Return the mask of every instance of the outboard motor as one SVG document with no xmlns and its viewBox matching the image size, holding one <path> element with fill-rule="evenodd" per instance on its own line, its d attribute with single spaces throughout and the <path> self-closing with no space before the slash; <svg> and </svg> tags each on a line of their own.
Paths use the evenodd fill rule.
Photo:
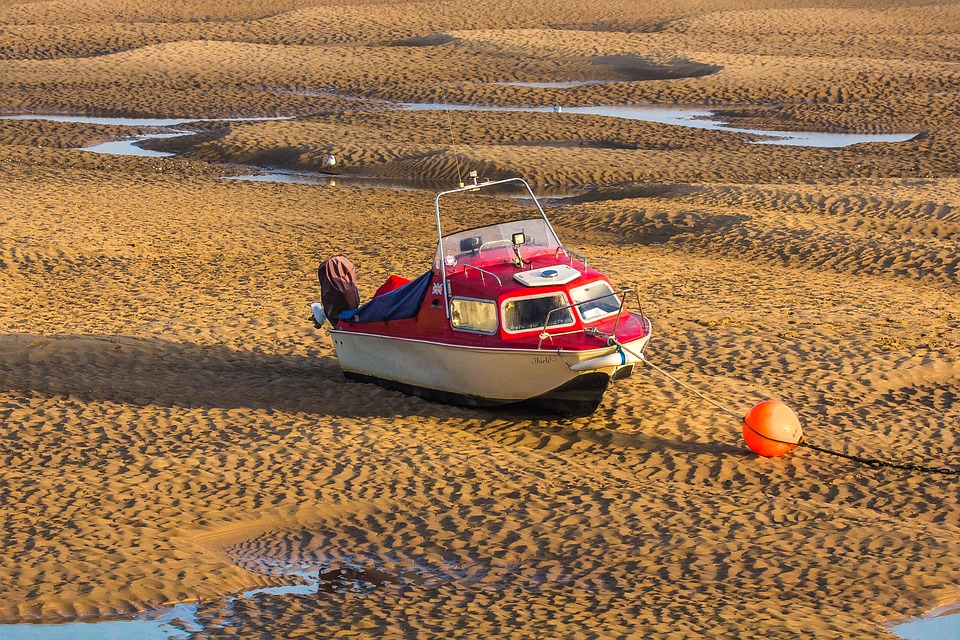
<svg viewBox="0 0 960 640">
<path fill-rule="evenodd" d="M 358 308 L 360 295 L 356 283 L 355 269 L 351 262 L 342 256 L 336 256 L 319 264 L 318 275 L 321 291 L 321 303 L 325 316 L 335 327 L 342 311 Z"/>
</svg>

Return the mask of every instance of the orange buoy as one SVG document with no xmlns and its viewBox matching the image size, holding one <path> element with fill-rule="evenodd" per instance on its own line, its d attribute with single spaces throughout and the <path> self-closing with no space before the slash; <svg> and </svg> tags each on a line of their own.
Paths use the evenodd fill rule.
<svg viewBox="0 0 960 640">
<path fill-rule="evenodd" d="M 764 401 L 754 406 L 743 419 L 742 432 L 746 444 L 753 452 L 766 457 L 777 457 L 793 451 L 802 442 L 803 434 L 799 419 L 789 407 L 779 401 Z"/>
</svg>

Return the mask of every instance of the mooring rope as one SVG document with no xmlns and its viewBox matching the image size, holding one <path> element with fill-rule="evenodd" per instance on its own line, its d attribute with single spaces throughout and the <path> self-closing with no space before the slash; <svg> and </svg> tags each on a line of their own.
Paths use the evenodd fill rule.
<svg viewBox="0 0 960 640">
<path fill-rule="evenodd" d="M 634 352 L 621 345 L 624 350 L 638 358 L 652 368 L 682 387 L 724 412 L 742 421 L 744 416 L 736 412 L 713 399 L 697 389 L 685 383 L 648 360 L 644 354 Z"/>
<path fill-rule="evenodd" d="M 854 461 L 859 462 L 872 467 L 886 467 L 904 470 L 950 475 L 960 475 L 960 469 L 953 469 L 945 467 L 934 467 L 910 463 L 898 463 L 890 461 L 868 458 L 852 454 L 848 454 L 819 447 L 803 440 L 802 439 L 798 446 L 803 446 L 824 453 Z"/>
<path fill-rule="evenodd" d="M 861 463 L 871 467 L 885 467 L 903 470 L 950 475 L 960 475 L 960 469 L 955 469 L 944 467 L 935 467 L 910 463 L 900 463 L 839 452 L 811 444 L 802 437 L 799 442 L 791 442 L 781 441 L 764 434 L 757 434 L 773 442 L 787 445 L 804 446 L 815 451 Z M 614 338 L 613 343 L 642 362 L 688 391 L 721 410 L 737 419 L 748 428 L 757 433 L 745 420 L 745 416 L 734 411 L 695 388 L 687 384 L 653 363 L 641 352 L 633 351 Z"/>
</svg>

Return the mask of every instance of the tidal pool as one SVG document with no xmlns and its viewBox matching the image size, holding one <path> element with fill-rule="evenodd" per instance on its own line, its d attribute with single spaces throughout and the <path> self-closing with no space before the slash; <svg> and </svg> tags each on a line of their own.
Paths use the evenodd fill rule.
<svg viewBox="0 0 960 640">
<path fill-rule="evenodd" d="M 139 614 L 126 619 L 109 619 L 80 622 L 48 623 L 0 624 L 0 640 L 150 640 L 180 640 L 204 631 L 204 625 L 198 614 L 198 603 L 181 603 L 175 605 Z M 251 599 L 264 596 L 305 595 L 326 593 L 331 594 L 350 592 L 364 594 L 386 585 L 412 581 L 412 577 L 385 573 L 372 569 L 347 566 L 337 568 L 283 568 L 280 575 L 298 578 L 302 583 L 282 586 L 254 589 L 235 596 L 223 596 L 221 610 L 230 610 L 238 599 Z"/>
<path fill-rule="evenodd" d="M 393 108 L 406 110 L 494 111 L 503 112 L 553 112 L 583 114 L 638 120 L 703 129 L 721 130 L 753 134 L 762 138 L 752 143 L 836 148 L 864 142 L 903 142 L 911 139 L 917 134 L 852 134 L 817 132 L 792 132 L 738 128 L 716 119 L 714 112 L 708 110 L 659 106 L 617 105 L 576 107 L 546 106 L 532 107 L 513 107 L 470 105 L 451 105 L 439 103 L 382 103 Z M 103 143 L 82 148 L 87 151 L 115 155 L 129 155 L 160 158 L 174 156 L 174 153 L 144 149 L 139 144 L 145 140 L 186 136 L 194 133 L 170 128 L 188 123 L 279 120 L 291 118 L 125 118 L 58 115 L 9 115 L 0 118 L 10 120 L 44 120 L 107 125 L 167 128 L 165 132 L 139 135 L 131 139 Z M 433 190 L 450 188 L 450 183 L 409 179 L 393 179 L 268 169 L 256 175 L 231 177 L 238 180 L 312 184 L 331 187 L 341 185 L 374 188 Z M 502 83 L 526 86 L 573 87 L 595 81 L 574 81 L 557 83 Z M 580 192 L 567 191 L 537 193 L 547 198 L 570 197 Z"/>
<path fill-rule="evenodd" d="M 167 128 L 189 123 L 204 122 L 261 121 L 283 120 L 288 118 L 183 118 L 176 119 L 104 117 L 59 115 L 9 115 L 0 116 L 0 120 L 40 120 L 72 123 L 138 127 L 150 127 Z M 196 133 L 191 131 L 174 130 L 169 132 L 139 135 L 131 139 L 106 142 L 82 148 L 82 150 L 112 155 L 127 155 L 147 157 L 168 157 L 176 155 L 175 153 L 149 150 L 140 147 L 139 143 L 147 140 L 187 136 Z"/>
<path fill-rule="evenodd" d="M 113 155 L 127 155 L 149 157 L 170 157 L 177 154 L 171 152 L 157 151 L 143 148 L 137 145 L 144 140 L 180 137 L 194 134 L 194 132 L 184 131 L 156 134 L 145 134 L 131 140 L 111 141 L 83 148 L 83 150 L 98 153 Z"/>
<path fill-rule="evenodd" d="M 129 640 L 133 638 L 140 640 L 175 640 L 188 637 L 190 633 L 202 631 L 202 627 L 196 617 L 197 604 L 178 604 L 157 611 L 141 614 L 134 618 L 79 622 L 32 624 L 8 624 L 0 625 L 0 637 L 4 640 Z"/>
<path fill-rule="evenodd" d="M 127 619 L 111 619 L 96 621 L 36 624 L 30 623 L 0 625 L 0 640 L 129 640 L 133 638 L 140 640 L 179 640 L 204 629 L 203 625 L 197 617 L 198 605 L 194 603 L 181 603 L 168 607 L 143 613 Z M 247 599 L 261 595 L 308 594 L 317 592 L 319 585 L 319 576 L 302 584 L 252 590 L 235 597 Z"/>
<path fill-rule="evenodd" d="M 270 121 L 292 119 L 288 117 L 264 117 L 242 118 L 179 118 L 175 119 L 153 118 L 98 117 L 94 116 L 86 116 L 29 114 L 13 115 L 0 116 L 0 120 L 45 120 L 49 121 L 124 126 L 153 127 L 167 127 L 197 122 L 226 122 L 249 121 Z"/>
<path fill-rule="evenodd" d="M 854 134 L 819 132 L 796 132 L 738 128 L 716 119 L 715 112 L 708 110 L 661 106 L 623 105 L 608 105 L 573 107 L 555 106 L 527 107 L 511 107 L 472 105 L 448 105 L 440 103 L 400 103 L 400 108 L 407 110 L 497 111 L 502 112 L 552 112 L 582 114 L 637 120 L 702 129 L 719 130 L 751 134 L 765 137 L 753 143 L 760 144 L 837 148 L 864 142 L 904 142 L 916 137 L 916 133 L 894 134 Z"/>
<path fill-rule="evenodd" d="M 960 640 L 960 604 L 938 608 L 925 617 L 889 626 L 889 630 L 898 637 L 908 640 Z"/>
<path fill-rule="evenodd" d="M 109 619 L 97 621 L 33 624 L 0 624 L 0 640 L 128 640 L 133 637 L 142 640 L 184 640 L 192 634 L 204 631 L 204 626 L 197 614 L 199 606 L 195 603 L 183 603 L 143 613 L 128 619 Z M 237 599 L 250 599 L 263 596 L 304 595 L 327 593 L 341 593 L 347 591 L 366 593 L 387 584 L 421 580 L 422 576 L 399 576 L 378 571 L 347 567 L 325 571 L 318 569 L 288 571 L 287 575 L 295 575 L 305 581 L 300 584 L 262 588 L 223 598 L 228 610 Z M 888 626 L 891 633 L 906 640 L 960 640 L 960 611 L 956 605 L 939 608 L 923 618 Z"/>
<path fill-rule="evenodd" d="M 614 81 L 592 80 L 581 80 L 579 81 L 561 81 L 539 82 L 522 82 L 518 81 L 498 82 L 491 83 L 491 84 L 505 86 L 513 86 L 535 88 L 545 88 L 566 89 L 595 84 L 600 84 L 608 82 L 616 82 Z"/>
</svg>

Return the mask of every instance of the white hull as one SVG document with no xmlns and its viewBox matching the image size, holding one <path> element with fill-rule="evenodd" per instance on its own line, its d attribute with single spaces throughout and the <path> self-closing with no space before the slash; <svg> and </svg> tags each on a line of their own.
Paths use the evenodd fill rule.
<svg viewBox="0 0 960 640">
<path fill-rule="evenodd" d="M 577 378 L 593 374 L 592 380 L 602 380 L 602 387 L 596 394 L 597 404 L 608 381 L 620 371 L 622 376 L 629 375 L 629 368 L 640 360 L 626 352 L 606 346 L 586 351 L 570 351 L 542 349 L 508 349 L 459 346 L 419 340 L 395 338 L 372 334 L 334 330 L 332 334 L 338 359 L 344 372 L 348 376 L 436 393 L 423 395 L 442 395 L 477 400 L 468 404 L 490 405 L 514 403 L 545 397 L 566 385 L 575 384 Z M 650 335 L 629 344 L 631 351 L 642 352 Z"/>
</svg>

